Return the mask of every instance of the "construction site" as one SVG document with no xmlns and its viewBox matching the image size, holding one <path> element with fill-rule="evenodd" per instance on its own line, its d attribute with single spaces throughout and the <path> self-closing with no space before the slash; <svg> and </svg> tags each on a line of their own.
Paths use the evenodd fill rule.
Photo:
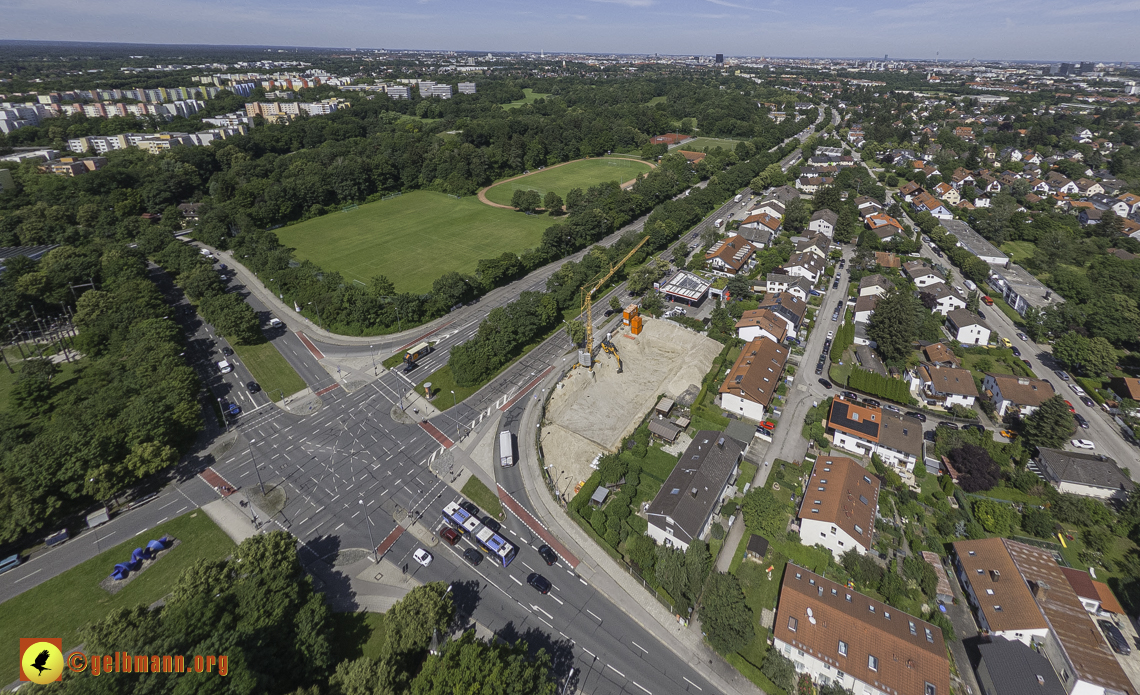
<svg viewBox="0 0 1140 695">
<path fill-rule="evenodd" d="M 724 345 L 671 321 L 639 317 L 640 334 L 634 335 L 630 325 L 619 325 L 608 341 L 613 348 L 603 346 L 596 351 L 592 371 L 581 365 L 571 370 L 554 389 L 542 422 L 541 442 L 546 464 L 554 478 L 576 483 L 585 480 L 592 473 L 591 464 L 598 455 L 617 451 L 623 439 L 633 432 L 660 395 L 675 399 L 692 385 L 699 385 Z M 566 494 L 574 494 L 573 485 Z"/>
</svg>

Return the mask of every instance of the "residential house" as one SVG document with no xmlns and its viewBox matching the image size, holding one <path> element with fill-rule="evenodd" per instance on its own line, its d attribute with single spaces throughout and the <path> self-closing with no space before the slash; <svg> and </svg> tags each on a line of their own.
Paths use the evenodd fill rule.
<svg viewBox="0 0 1140 695">
<path fill-rule="evenodd" d="M 794 199 L 800 198 L 800 192 L 794 187 L 787 185 L 783 185 L 772 190 L 769 195 L 778 201 L 786 207 L 789 202 Z"/>
<path fill-rule="evenodd" d="M 941 200 L 950 205 L 957 205 L 961 200 L 960 195 L 957 190 L 948 183 L 942 182 L 933 188 L 934 194 Z"/>
<path fill-rule="evenodd" d="M 945 283 L 945 278 L 941 273 L 918 261 L 914 261 L 903 264 L 903 270 L 908 277 L 914 282 L 917 287 L 924 288 L 937 283 Z"/>
<path fill-rule="evenodd" d="M 712 271 L 725 275 L 732 276 L 748 268 L 755 250 L 751 244 L 738 235 L 717 241 L 705 254 L 705 259 Z"/>
<path fill-rule="evenodd" d="M 936 283 L 923 288 L 919 295 L 927 295 L 933 303 L 930 310 L 946 316 L 956 309 L 966 309 L 966 299 L 954 288 L 944 283 Z"/>
<path fill-rule="evenodd" d="M 759 249 L 764 248 L 770 244 L 772 237 L 777 234 L 763 225 L 759 225 L 756 227 L 741 227 L 735 230 L 731 230 L 727 232 L 727 236 L 738 236 L 750 243 L 754 248 Z"/>
<path fill-rule="evenodd" d="M 794 240 L 796 253 L 809 252 L 813 253 L 822 259 L 826 260 L 831 247 L 831 239 L 820 232 L 811 237 L 799 237 Z"/>
<path fill-rule="evenodd" d="M 878 236 L 881 242 L 886 242 L 893 239 L 902 232 L 902 225 L 894 218 L 888 215 L 881 213 L 875 213 L 867 216 L 864 220 L 866 226 Z"/>
<path fill-rule="evenodd" d="M 1102 499 L 1125 501 L 1134 488 L 1134 482 L 1125 475 L 1114 460 L 1103 455 L 1081 452 L 1075 452 L 1039 447 L 1036 460 L 1038 468 L 1042 475 L 1061 492 Z"/>
<path fill-rule="evenodd" d="M 922 188 L 917 182 L 909 181 L 900 186 L 898 193 L 906 202 L 910 202 L 914 196 L 922 192 Z"/>
<path fill-rule="evenodd" d="M 1096 224 L 1100 222 L 1108 211 L 1099 210 L 1094 207 L 1082 207 L 1079 209 L 1078 220 L 1082 225 L 1088 226 Z"/>
<path fill-rule="evenodd" d="M 870 295 L 883 296 L 894 287 L 893 282 L 879 274 L 871 274 L 873 275 L 864 276 L 860 281 L 858 286 L 859 290 L 859 296 L 866 296 Z"/>
<path fill-rule="evenodd" d="M 1093 180 L 1086 178 L 1080 178 L 1074 182 L 1076 185 L 1079 193 L 1084 196 L 1089 196 L 1095 194 L 1104 194 L 1104 189 L 1100 184 Z"/>
<path fill-rule="evenodd" d="M 786 324 L 788 335 L 794 338 L 806 314 L 808 302 L 788 293 L 768 293 L 761 299 L 758 309 L 768 309 L 779 319 Z"/>
<path fill-rule="evenodd" d="M 943 202 L 929 193 L 924 191 L 911 197 L 911 204 L 917 212 L 928 212 L 938 219 L 953 219 L 953 215 Z"/>
<path fill-rule="evenodd" d="M 946 345 L 940 342 L 931 344 L 924 347 L 922 351 L 926 361 L 937 366 L 952 367 L 961 367 L 961 362 L 954 352 Z"/>
<path fill-rule="evenodd" d="M 647 533 L 656 543 L 684 550 L 694 541 L 706 533 L 712 515 L 721 505 L 726 487 L 737 473 L 745 445 L 721 432 L 702 430 L 695 434 L 692 441 L 648 508 L 647 513 L 648 526 Z"/>
<path fill-rule="evenodd" d="M 1108 386 L 1110 391 L 1115 394 L 1118 401 L 1130 400 L 1140 402 L 1140 378 L 1124 377 L 1111 377 Z"/>
<path fill-rule="evenodd" d="M 1048 660 L 1068 695 L 1118 695 L 1136 692 L 1093 619 L 1087 611 L 1049 550 L 1003 538 L 954 542 L 953 553 L 956 573 L 980 626 L 991 635 L 1032 646 Z M 1042 678 L 1032 692 L 1041 693 Z"/>
<path fill-rule="evenodd" d="M 1049 382 L 1042 379 L 987 373 L 983 380 L 983 392 L 994 406 L 998 416 L 1003 418 L 1010 409 L 1017 409 L 1023 418 L 1029 415 L 1040 407 L 1043 402 L 1056 394 Z"/>
<path fill-rule="evenodd" d="M 742 220 L 740 226 L 743 230 L 747 228 L 767 231 L 770 235 L 779 231 L 781 224 L 781 219 L 763 212 L 750 215 Z"/>
<path fill-rule="evenodd" d="M 777 387 L 781 382 L 784 368 L 788 355 L 788 348 L 764 335 L 752 340 L 746 344 L 719 389 L 721 408 L 726 411 L 757 422 L 763 421 Z"/>
<path fill-rule="evenodd" d="M 802 176 L 796 181 L 796 187 L 804 193 L 813 194 L 819 191 L 819 189 L 831 183 L 833 179 L 829 177 Z"/>
<path fill-rule="evenodd" d="M 84 158 L 70 157 L 63 157 L 58 159 L 48 161 L 38 167 L 43 172 L 73 177 L 101 169 L 107 162 L 106 157 L 88 157 Z"/>
<path fill-rule="evenodd" d="M 688 161 L 690 165 L 695 166 L 701 163 L 706 156 L 706 153 L 682 150 L 677 149 L 676 152 L 684 157 Z"/>
<path fill-rule="evenodd" d="M 987 345 L 992 330 L 978 315 L 963 308 L 947 311 L 946 318 L 946 326 L 952 336 L 961 343 L 965 345 Z"/>
<path fill-rule="evenodd" d="M 882 212 L 884 208 L 878 201 L 868 196 L 858 196 L 855 201 L 855 205 L 859 213 L 860 217 L 864 219 L 868 216 L 873 214 Z"/>
<path fill-rule="evenodd" d="M 752 341 L 762 337 L 765 337 L 774 342 L 782 344 L 788 335 L 788 324 L 779 318 L 771 311 L 767 309 L 757 309 L 743 312 L 741 319 L 735 325 L 738 337 L 746 341 Z"/>
<path fill-rule="evenodd" d="M 826 269 L 826 261 L 810 251 L 794 253 L 782 267 L 789 275 L 803 277 L 815 284 Z"/>
<path fill-rule="evenodd" d="M 800 522 L 800 537 L 805 545 L 822 545 L 831 551 L 837 562 L 845 552 L 853 549 L 863 555 L 871 548 L 880 488 L 880 481 L 852 459 L 840 456 L 818 457 L 804 491 L 798 515 Z"/>
<path fill-rule="evenodd" d="M 960 126 L 954 128 L 954 135 L 968 142 L 972 142 L 974 139 L 974 132 L 972 127 L 966 126 Z"/>
<path fill-rule="evenodd" d="M 971 171 L 959 168 L 951 175 L 950 183 L 955 188 L 960 190 L 963 186 L 970 185 L 974 185 L 975 179 Z"/>
<path fill-rule="evenodd" d="M 1086 611 L 1092 615 L 1102 617 L 1112 614 L 1125 616 L 1125 612 L 1107 584 L 1096 580 L 1088 572 L 1062 566 L 1061 570 Z"/>
<path fill-rule="evenodd" d="M 1103 194 L 1093 194 L 1086 198 L 1087 202 L 1091 202 L 1098 210 L 1106 211 L 1110 210 L 1115 213 L 1118 217 L 1124 218 L 1128 217 L 1131 212 L 1131 208 L 1128 203 L 1121 199 Z"/>
<path fill-rule="evenodd" d="M 979 395 L 970 370 L 953 367 L 945 367 L 929 364 L 921 364 L 915 369 L 923 399 L 936 401 L 947 409 L 954 405 L 960 405 L 968 408 L 972 406 Z"/>
<path fill-rule="evenodd" d="M 785 568 L 773 630 L 773 649 L 792 661 L 797 672 L 806 673 L 819 685 L 837 685 L 859 695 L 950 695 L 950 681 L 947 648 L 940 628 L 789 562 Z"/>
<path fill-rule="evenodd" d="M 1035 650 L 1018 641 L 1001 639 L 978 643 L 979 662 L 975 670 L 983 695 L 1067 695 L 1047 658 Z"/>
<path fill-rule="evenodd" d="M 885 410 L 855 403 L 836 397 L 832 402 L 826 425 L 832 432 L 834 445 L 845 450 L 868 457 L 876 453 L 888 465 L 909 471 L 922 454 L 922 428 L 921 423 Z"/>
<path fill-rule="evenodd" d="M 812 283 L 808 278 L 791 275 L 781 272 L 776 272 L 766 275 L 764 287 L 754 291 L 773 293 L 786 292 L 798 297 L 806 302 L 811 291 Z"/>
<path fill-rule="evenodd" d="M 808 228 L 811 231 L 825 235 L 829 239 L 833 237 L 838 218 L 836 213 L 827 209 L 822 209 L 813 213 Z"/>
<path fill-rule="evenodd" d="M 1129 206 L 1128 216 L 1135 214 L 1140 213 L 1140 195 L 1129 193 L 1123 193 L 1116 197 Z"/>
<path fill-rule="evenodd" d="M 755 214 L 766 213 L 771 216 L 781 218 L 784 216 L 786 210 L 785 206 L 780 200 L 772 198 L 763 201 L 751 209 L 750 213 Z"/>
<path fill-rule="evenodd" d="M 1055 171 L 1050 173 L 1046 176 L 1045 180 L 1049 187 L 1051 192 L 1063 194 L 1076 194 L 1080 191 L 1075 183 L 1060 173 Z"/>
<path fill-rule="evenodd" d="M 853 319 L 854 323 L 859 324 L 864 324 L 869 323 L 879 300 L 879 295 L 871 294 L 858 297 L 854 306 Z"/>
</svg>

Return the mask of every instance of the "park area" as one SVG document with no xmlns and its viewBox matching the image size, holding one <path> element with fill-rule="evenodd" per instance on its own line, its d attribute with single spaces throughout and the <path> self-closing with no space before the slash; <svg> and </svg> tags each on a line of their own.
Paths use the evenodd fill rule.
<svg viewBox="0 0 1140 695">
<path fill-rule="evenodd" d="M 7 601 L 0 605 L 0 646 L 12 654 L 16 653 L 20 637 L 45 636 L 62 638 L 64 651 L 75 647 L 80 642 L 80 630 L 86 625 L 99 620 L 115 609 L 150 605 L 168 594 L 183 571 L 200 560 L 223 559 L 236 547 L 226 534 L 200 509 L 162 523 L 147 533 L 117 544 L 89 560 Z M 129 559 L 133 549 L 166 535 L 178 540 L 178 544 L 114 595 L 99 586 L 117 564 Z M 0 673 L 0 682 L 11 683 L 19 677 L 16 659 L 5 661 Z M 95 543 L 94 533 L 88 533 L 67 543 Z M 101 547 L 108 548 L 106 540 Z"/>
<path fill-rule="evenodd" d="M 735 148 L 741 141 L 737 140 L 703 137 L 698 137 L 680 145 L 676 149 L 688 151 L 706 151 L 707 149 L 719 147 L 728 150 L 735 150 Z"/>
<path fill-rule="evenodd" d="M 417 191 L 331 214 L 275 230 L 282 244 L 295 249 L 297 258 L 311 261 L 327 271 L 340 272 L 346 280 L 367 283 L 379 275 L 385 275 L 395 284 L 398 292 L 428 292 L 435 279 L 448 272 L 474 273 L 478 260 L 498 256 L 507 251 L 518 253 L 538 245 L 544 230 L 553 223 L 550 217 L 529 215 L 484 205 L 474 196 L 456 198 L 437 192 Z"/>
<path fill-rule="evenodd" d="M 496 183 L 483 192 L 488 201 L 502 205 L 510 205 L 512 196 L 516 190 L 535 190 L 542 196 L 551 190 L 564 199 L 569 191 L 575 188 L 587 189 L 592 186 L 609 181 L 625 183 L 650 170 L 651 165 L 637 159 L 613 157 L 579 160 L 550 167 L 530 174 Z"/>
</svg>

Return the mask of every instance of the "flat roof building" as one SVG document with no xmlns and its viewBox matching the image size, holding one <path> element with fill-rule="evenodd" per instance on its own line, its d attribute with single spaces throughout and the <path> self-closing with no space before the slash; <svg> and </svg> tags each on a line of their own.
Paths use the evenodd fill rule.
<svg viewBox="0 0 1140 695">
<path fill-rule="evenodd" d="M 948 234 L 953 234 L 957 239 L 958 245 L 988 263 L 995 265 L 1004 265 L 1009 261 L 1009 257 L 971 228 L 963 221 L 952 219 L 939 220 L 941 225 Z"/>
<path fill-rule="evenodd" d="M 693 306 L 699 305 L 707 294 L 712 282 L 685 270 L 679 270 L 659 288 L 668 301 L 682 303 Z"/>
</svg>

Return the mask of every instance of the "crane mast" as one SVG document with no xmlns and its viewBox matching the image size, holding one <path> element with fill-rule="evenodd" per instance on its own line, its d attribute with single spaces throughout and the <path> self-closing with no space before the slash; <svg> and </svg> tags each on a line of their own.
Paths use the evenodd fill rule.
<svg viewBox="0 0 1140 695">
<path fill-rule="evenodd" d="M 591 286 L 590 284 L 584 285 L 581 289 L 584 295 L 583 304 L 583 312 L 586 317 L 586 329 L 585 348 L 579 352 L 579 363 L 588 368 L 592 368 L 594 348 L 593 340 L 592 305 L 592 296 L 599 289 L 651 238 L 647 235 L 620 261 L 611 267 L 610 271 Z"/>
</svg>

